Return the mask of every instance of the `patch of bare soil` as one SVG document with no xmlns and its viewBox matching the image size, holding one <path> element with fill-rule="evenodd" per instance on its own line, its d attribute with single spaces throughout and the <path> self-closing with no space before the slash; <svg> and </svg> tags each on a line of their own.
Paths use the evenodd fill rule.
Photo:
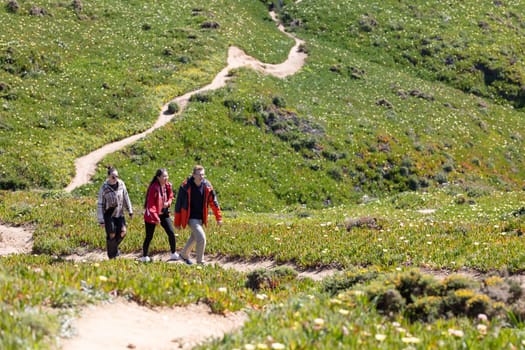
<svg viewBox="0 0 525 350">
<path fill-rule="evenodd" d="M 315 281 L 319 281 L 327 277 L 334 275 L 339 270 L 330 268 L 320 269 L 312 269 L 304 270 L 298 269 L 298 267 L 289 263 L 283 264 L 279 264 L 271 260 L 247 261 L 226 259 L 221 257 L 206 258 L 206 262 L 209 263 L 216 264 L 226 269 L 233 269 L 237 271 L 248 272 L 258 269 L 271 269 L 279 267 L 288 267 L 298 272 L 298 278 L 309 278 Z"/>
<path fill-rule="evenodd" d="M 27 230 L 22 227 L 16 227 L 12 226 L 0 225 L 0 256 L 12 254 L 26 254 L 31 252 L 33 239 L 32 238 L 32 231 Z"/>
<path fill-rule="evenodd" d="M 271 260 L 246 261 L 238 259 L 229 259 L 221 257 L 205 255 L 205 263 L 208 265 L 217 265 L 225 269 L 231 269 L 242 272 L 248 272 L 260 269 L 270 269 L 285 266 L 297 271 L 299 278 L 309 278 L 315 281 L 319 281 L 336 273 L 339 270 L 333 269 L 318 269 L 300 270 L 294 265 L 289 263 L 285 264 L 279 264 Z M 82 254 L 74 254 L 61 257 L 66 260 L 78 262 L 91 262 L 107 260 L 107 255 L 103 250 L 91 251 Z M 183 264 L 183 261 L 169 261 L 169 253 L 151 254 L 152 261 L 163 261 L 169 263 L 174 263 Z M 118 258 L 131 259 L 138 259 L 138 255 L 134 254 L 123 254 Z"/>
<path fill-rule="evenodd" d="M 225 333 L 229 333 L 241 328 L 248 316 L 243 312 L 231 313 L 225 316 L 212 314 L 208 306 L 204 304 L 197 304 L 181 307 L 151 309 L 123 300 L 118 299 L 110 303 L 90 307 L 83 310 L 81 317 L 73 321 L 73 330 L 77 332 L 75 336 L 63 341 L 63 350 L 103 349 L 107 350 L 118 349 L 153 349 L 157 350 L 180 349 L 190 349 L 212 338 L 222 338 Z"/>
</svg>

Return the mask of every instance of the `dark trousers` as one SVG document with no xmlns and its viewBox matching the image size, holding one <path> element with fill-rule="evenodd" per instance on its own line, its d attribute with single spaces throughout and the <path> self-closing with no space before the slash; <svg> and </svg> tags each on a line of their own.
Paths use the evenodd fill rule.
<svg viewBox="0 0 525 350">
<path fill-rule="evenodd" d="M 175 235 L 172 223 L 170 217 L 165 215 L 160 215 L 160 224 L 168 236 L 171 254 L 176 251 L 176 242 Z M 151 223 L 145 222 L 146 236 L 143 245 L 143 256 L 147 256 L 149 248 L 155 229 L 156 225 Z"/>
<path fill-rule="evenodd" d="M 118 249 L 119 245 L 122 241 L 126 233 L 126 222 L 124 216 L 120 217 L 112 217 L 113 210 L 108 210 L 104 215 L 104 219 L 106 235 L 106 240 L 107 254 L 109 259 L 113 259 L 119 255 L 119 251 Z"/>
</svg>

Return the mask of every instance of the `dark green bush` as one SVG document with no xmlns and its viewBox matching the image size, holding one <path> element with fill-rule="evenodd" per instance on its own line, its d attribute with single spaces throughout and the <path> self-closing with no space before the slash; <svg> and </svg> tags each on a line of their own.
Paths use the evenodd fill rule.
<svg viewBox="0 0 525 350">
<path fill-rule="evenodd" d="M 440 184 L 444 184 L 448 182 L 448 178 L 445 172 L 439 172 L 434 176 L 434 180 L 438 183 Z"/>
<path fill-rule="evenodd" d="M 175 114 L 179 112 L 179 105 L 175 102 L 171 102 L 168 104 L 167 111 L 170 114 Z"/>
<path fill-rule="evenodd" d="M 447 294 L 444 300 L 445 312 L 458 316 L 463 315 L 470 317 L 476 317 L 480 314 L 493 315 L 492 300 L 487 295 L 474 292 L 473 290 L 467 289 L 459 289 L 451 291 Z"/>
<path fill-rule="evenodd" d="M 394 280 L 394 284 L 396 288 L 405 299 L 405 300 L 410 301 L 417 297 L 428 295 L 437 295 L 439 292 L 438 281 L 434 277 L 427 275 L 422 274 L 417 271 L 411 271 L 407 272 L 404 272 L 397 275 Z"/>
<path fill-rule="evenodd" d="M 272 103 L 277 107 L 282 108 L 286 107 L 286 103 L 283 97 L 279 96 L 275 96 L 274 98 L 273 96 Z"/>
<path fill-rule="evenodd" d="M 443 293 L 447 293 L 447 292 L 456 290 L 465 289 L 475 289 L 479 288 L 479 282 L 476 281 L 469 277 L 457 274 L 452 274 L 444 279 L 442 282 Z"/>
<path fill-rule="evenodd" d="M 253 271 L 248 274 L 246 284 L 245 282 L 246 287 L 256 291 L 264 289 L 268 289 L 272 290 L 278 288 L 287 282 L 293 280 L 297 277 L 297 273 L 294 269 L 286 267 L 280 267 L 273 269 L 269 270 L 265 269 L 257 269 Z"/>
<path fill-rule="evenodd" d="M 374 303 L 374 304 L 379 311 L 386 314 L 400 312 L 405 306 L 406 302 L 399 292 L 394 286 L 386 284 L 384 281 L 376 280 L 366 286 L 364 290 L 369 300 Z"/>
<path fill-rule="evenodd" d="M 336 274 L 323 280 L 322 289 L 326 292 L 330 293 L 331 295 L 335 295 L 342 291 L 352 288 L 356 284 L 362 283 L 376 279 L 380 273 L 376 270 L 372 269 L 367 269 L 365 270 L 350 270 L 342 273 Z"/>
<path fill-rule="evenodd" d="M 407 306 L 404 314 L 406 315 L 411 322 L 421 321 L 426 322 L 432 322 L 442 318 L 444 313 L 444 309 L 443 298 L 439 296 L 423 296 L 423 297 L 415 299 L 415 301 Z"/>
<path fill-rule="evenodd" d="M 237 101 L 229 99 L 223 102 L 223 105 L 229 109 L 235 111 L 241 106 L 241 103 Z"/>
<path fill-rule="evenodd" d="M 25 179 L 17 178 L 3 178 L 5 179 L 0 179 L 0 189 L 5 190 L 23 190 L 29 188 L 29 185 Z"/>
<path fill-rule="evenodd" d="M 415 175 L 413 175 L 409 177 L 407 184 L 410 189 L 410 190 L 415 191 L 419 190 L 421 188 L 421 184 L 418 177 Z"/>
<path fill-rule="evenodd" d="M 204 103 L 213 101 L 212 100 L 212 98 L 210 94 L 209 94 L 198 93 L 191 96 L 190 99 L 191 102 L 199 102 Z"/>
</svg>

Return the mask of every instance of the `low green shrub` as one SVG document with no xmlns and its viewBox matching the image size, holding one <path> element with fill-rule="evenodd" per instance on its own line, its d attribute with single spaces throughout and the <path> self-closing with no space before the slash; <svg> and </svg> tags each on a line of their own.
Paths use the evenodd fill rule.
<svg viewBox="0 0 525 350">
<path fill-rule="evenodd" d="M 414 302 L 407 305 L 406 309 L 404 313 L 411 322 L 415 322 L 419 321 L 426 322 L 433 322 L 438 320 L 442 318 L 445 313 L 445 309 L 444 300 L 441 296 L 430 295 L 428 296 L 423 296 L 415 299 Z"/>
<path fill-rule="evenodd" d="M 285 284 L 297 277 L 297 272 L 291 268 L 285 267 L 278 267 L 270 270 L 264 269 L 257 269 L 248 273 L 246 283 L 246 287 L 251 289 L 255 291 L 264 290 L 272 290 L 280 288 Z"/>
<path fill-rule="evenodd" d="M 350 289 L 357 284 L 365 283 L 378 277 L 380 272 L 376 268 L 356 269 L 355 268 L 339 273 L 335 274 L 332 276 L 325 278 L 322 283 L 322 290 L 332 295 L 336 295 L 340 292 Z"/>
<path fill-rule="evenodd" d="M 179 105 L 175 102 L 171 102 L 168 104 L 167 111 L 170 114 L 175 114 L 179 112 Z"/>
<path fill-rule="evenodd" d="M 367 298 L 374 304 L 378 311 L 387 315 L 400 312 L 406 305 L 406 301 L 400 293 L 394 286 L 387 284 L 382 280 L 373 280 L 362 289 L 366 294 Z"/>
<path fill-rule="evenodd" d="M 403 272 L 395 275 L 393 279 L 393 283 L 395 287 L 403 297 L 408 302 L 422 296 L 430 296 L 439 294 L 439 283 L 433 276 L 421 273 L 417 271 L 411 270 L 412 271 Z"/>
</svg>

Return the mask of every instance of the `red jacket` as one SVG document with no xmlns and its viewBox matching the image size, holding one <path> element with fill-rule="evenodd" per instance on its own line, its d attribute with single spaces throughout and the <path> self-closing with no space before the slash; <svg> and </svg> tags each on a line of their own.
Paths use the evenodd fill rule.
<svg viewBox="0 0 525 350">
<path fill-rule="evenodd" d="M 193 177 L 189 176 L 180 186 L 177 197 L 175 208 L 175 227 L 181 226 L 184 228 L 188 224 L 190 213 L 191 190 L 193 181 Z M 222 213 L 214 190 L 211 184 L 207 179 L 203 179 L 204 196 L 203 201 L 203 225 L 207 225 L 208 211 L 208 207 L 211 207 L 217 222 L 222 221 Z"/>
<path fill-rule="evenodd" d="M 163 195 L 161 187 L 158 181 L 154 181 L 148 188 L 146 196 L 145 208 L 144 217 L 145 222 L 156 224 L 160 223 L 160 219 L 159 215 L 162 214 L 162 210 L 164 207 L 164 201 L 168 202 L 168 206 L 171 206 L 172 201 L 174 196 L 171 183 L 167 182 L 165 186 L 166 192 L 163 197 Z M 169 209 L 165 212 L 169 215 Z"/>
</svg>

